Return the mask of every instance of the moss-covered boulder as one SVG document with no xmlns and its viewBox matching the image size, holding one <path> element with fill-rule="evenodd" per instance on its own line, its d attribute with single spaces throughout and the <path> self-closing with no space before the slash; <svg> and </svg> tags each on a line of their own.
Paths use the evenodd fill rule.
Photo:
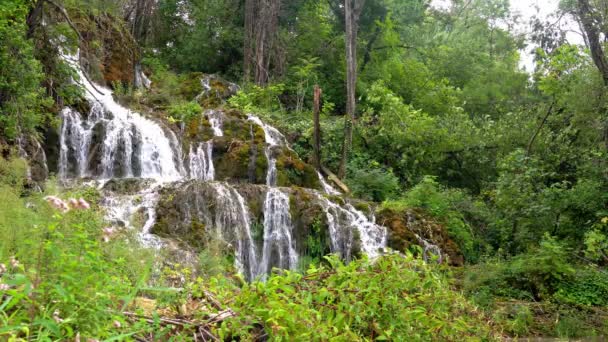
<svg viewBox="0 0 608 342">
<path fill-rule="evenodd" d="M 377 215 L 378 223 L 388 228 L 389 232 L 388 241 L 388 247 L 401 251 L 409 250 L 412 245 L 421 245 L 418 236 L 433 243 L 439 247 L 442 254 L 447 255 L 449 260 L 449 264 L 455 266 L 462 266 L 464 263 L 464 258 L 459 248 L 456 244 L 448 235 L 446 227 L 430 217 L 422 209 L 406 209 L 402 210 L 384 209 L 379 211 Z"/>
<path fill-rule="evenodd" d="M 297 186 L 312 189 L 321 189 L 321 184 L 317 172 L 313 166 L 302 161 L 294 151 L 285 147 L 281 149 L 277 159 L 276 165 L 277 169 L 277 182 L 279 186 Z"/>
<path fill-rule="evenodd" d="M 294 238 L 298 241 L 297 248 L 298 254 L 307 256 L 312 259 L 320 260 L 322 257 L 331 253 L 331 238 L 326 214 L 317 197 L 311 192 L 305 189 L 298 187 L 292 187 L 290 190 L 290 212 L 293 225 L 296 226 Z"/>
<path fill-rule="evenodd" d="M 222 104 L 230 97 L 238 92 L 239 88 L 236 84 L 227 81 L 215 75 L 203 75 L 200 79 L 202 90 L 196 98 L 197 102 L 204 108 L 213 108 Z"/>
</svg>

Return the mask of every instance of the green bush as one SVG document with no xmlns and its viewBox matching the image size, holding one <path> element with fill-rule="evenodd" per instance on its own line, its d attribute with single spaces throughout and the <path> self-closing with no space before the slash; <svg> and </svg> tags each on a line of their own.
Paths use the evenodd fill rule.
<svg viewBox="0 0 608 342">
<path fill-rule="evenodd" d="M 433 176 L 425 176 L 422 181 L 408 191 L 401 199 L 394 201 L 387 201 L 383 203 L 383 207 L 397 210 L 415 207 L 424 209 L 430 214 L 446 225 L 450 237 L 457 243 L 464 255 L 466 260 L 470 262 L 476 261 L 479 257 L 477 245 L 479 244 L 473 233 L 473 229 L 468 223 L 463 213 L 466 210 L 474 212 L 471 208 L 476 206 L 470 198 L 460 190 L 448 189 L 443 188 Z"/>
<path fill-rule="evenodd" d="M 233 107 L 239 109 L 245 112 L 269 112 L 280 111 L 282 107 L 279 97 L 285 90 L 285 85 L 281 83 L 277 83 L 262 87 L 255 85 L 247 85 L 235 95 L 230 98 L 227 102 Z"/>
<path fill-rule="evenodd" d="M 347 181 L 347 183 L 355 196 L 366 200 L 380 202 L 394 197 L 398 194 L 400 187 L 398 178 L 390 170 L 376 169 L 358 169 L 351 172 Z"/>
<path fill-rule="evenodd" d="M 199 104 L 195 102 L 179 102 L 171 105 L 168 110 L 168 113 L 173 121 L 182 122 L 188 122 L 197 117 L 200 116 L 203 110 Z"/>
<path fill-rule="evenodd" d="M 608 272 L 595 268 L 578 269 L 574 276 L 562 282 L 558 285 L 558 289 L 554 296 L 557 301 L 569 304 L 575 304 L 601 306 L 608 306 Z"/>
<path fill-rule="evenodd" d="M 345 266 L 335 257 L 326 258 L 328 266 L 311 266 L 305 274 L 290 272 L 270 276 L 266 283 L 257 282 L 229 292 L 223 283 L 218 291 L 225 300 L 229 300 L 239 316 L 223 324 L 223 335 L 249 340 L 255 338 L 256 327 L 262 325 L 270 340 L 338 340 L 353 341 L 372 340 L 419 341 L 442 340 L 482 340 L 491 338 L 490 329 L 482 315 L 458 293 L 451 290 L 446 278 L 423 261 L 412 256 L 390 255 L 371 262 L 367 260 L 356 260 Z M 211 284 L 220 282 L 211 280 Z"/>
<path fill-rule="evenodd" d="M 0 283 L 4 288 L 0 293 L 0 338 L 22 338 L 30 340 L 63 340 L 74 339 L 78 334 L 84 337 L 107 338 L 121 336 L 131 330 L 122 314 L 125 307 L 147 281 L 153 255 L 139 247 L 136 237 L 129 231 L 114 231 L 111 242 L 104 242 L 104 226 L 97 205 L 93 202 L 90 209 L 73 209 L 66 213 L 60 213 L 48 205 L 39 195 L 20 199 L 10 188 L 0 185 L 0 195 L 4 200 L 0 202 L 0 261 L 6 268 L 6 272 L 0 271 Z M 93 200 L 99 196 L 96 190 L 81 189 L 64 196 L 81 196 Z"/>
<path fill-rule="evenodd" d="M 568 252 L 564 246 L 549 236 L 545 236 L 539 247 L 530 253 L 522 254 L 502 262 L 490 262 L 474 266 L 466 272 L 464 280 L 464 289 L 469 293 L 475 295 L 482 291 L 490 291 L 494 296 L 528 300 L 549 299 L 559 288 L 561 284 L 573 278 L 576 269 L 568 261 Z"/>
</svg>

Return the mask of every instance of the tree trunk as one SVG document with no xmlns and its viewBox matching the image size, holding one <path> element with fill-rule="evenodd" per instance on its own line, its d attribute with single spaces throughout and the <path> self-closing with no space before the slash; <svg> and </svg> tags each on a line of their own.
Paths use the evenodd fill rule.
<svg viewBox="0 0 608 342">
<path fill-rule="evenodd" d="M 244 47 L 243 51 L 244 57 L 243 65 L 244 81 L 247 82 L 251 81 L 251 67 L 253 63 L 253 55 L 255 31 L 255 19 L 257 12 L 257 0 L 245 0 L 244 41 Z"/>
<path fill-rule="evenodd" d="M 352 147 L 352 143 L 353 127 L 355 119 L 356 107 L 356 92 L 357 70 L 357 42 L 358 20 L 365 0 L 345 0 L 345 5 L 344 9 L 345 15 L 345 32 L 346 54 L 346 86 L 347 90 L 345 123 L 344 132 L 344 140 L 342 148 L 342 155 L 338 175 L 342 180 L 346 175 L 346 167 Z"/>
<path fill-rule="evenodd" d="M 154 1 L 150 0 L 135 0 L 134 8 L 132 18 L 129 18 L 131 22 L 131 31 L 133 36 L 139 44 L 144 44 L 148 36 L 150 22 L 153 12 Z"/>
<path fill-rule="evenodd" d="M 314 103 L 313 107 L 314 121 L 314 160 L 315 166 L 317 170 L 321 170 L 321 140 L 320 117 L 320 102 L 322 93 L 321 87 L 320 89 L 318 85 L 314 85 Z"/>
<path fill-rule="evenodd" d="M 40 23 L 42 16 L 44 0 L 39 0 L 31 9 L 27 17 L 26 21 L 28 28 L 27 35 L 27 39 L 32 38 L 35 31 L 38 27 Z"/>
<path fill-rule="evenodd" d="M 277 50 L 279 24 L 278 20 L 279 16 L 281 0 L 246 0 L 245 7 L 244 63 L 243 68 L 245 81 L 250 81 L 253 75 L 253 81 L 257 84 L 262 86 L 267 84 L 270 78 L 270 71 L 273 66 L 273 60 L 275 65 L 280 65 Z"/>
<path fill-rule="evenodd" d="M 602 47 L 600 39 L 600 31 L 596 24 L 597 19 L 590 5 L 588 0 L 578 0 L 578 14 L 587 38 L 593 61 L 602 75 L 604 85 L 608 86 L 608 60 L 607 60 Z"/>
</svg>

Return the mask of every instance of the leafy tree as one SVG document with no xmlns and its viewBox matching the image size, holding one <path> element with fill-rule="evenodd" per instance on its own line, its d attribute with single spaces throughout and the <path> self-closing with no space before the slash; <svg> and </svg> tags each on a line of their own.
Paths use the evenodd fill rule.
<svg viewBox="0 0 608 342">
<path fill-rule="evenodd" d="M 0 64 L 2 68 L 0 75 L 0 134 L 9 140 L 13 140 L 24 134 L 35 134 L 37 129 L 42 123 L 51 104 L 41 86 L 44 76 L 40 62 L 34 56 L 34 50 L 32 41 L 27 39 L 27 27 L 25 19 L 29 9 L 29 3 L 20 0 L 0 3 L 0 39 L 3 43 L 0 47 Z"/>
</svg>

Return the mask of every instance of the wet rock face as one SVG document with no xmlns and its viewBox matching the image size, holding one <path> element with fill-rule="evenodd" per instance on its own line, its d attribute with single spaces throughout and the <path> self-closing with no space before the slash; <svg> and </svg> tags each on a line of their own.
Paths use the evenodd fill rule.
<svg viewBox="0 0 608 342">
<path fill-rule="evenodd" d="M 397 211 L 385 209 L 378 212 L 378 223 L 388 228 L 388 247 L 401 251 L 407 250 L 414 245 L 422 245 L 419 237 L 429 241 L 438 246 L 442 254 L 446 254 L 449 260 L 449 264 L 453 266 L 462 266 L 464 263 L 464 258 L 460 250 L 454 241 L 449 238 L 446 227 L 431 218 L 421 210 L 417 209 L 408 209 L 401 211 Z"/>
<path fill-rule="evenodd" d="M 331 239 L 326 215 L 317 198 L 308 191 L 302 188 L 295 187 L 291 189 L 290 198 L 290 210 L 293 224 L 296 228 L 295 240 L 300 242 L 297 246 L 297 251 L 299 255 L 306 255 L 312 258 L 320 258 L 331 253 Z M 355 253 L 359 253 L 358 249 Z"/>
<path fill-rule="evenodd" d="M 28 181 L 32 182 L 36 184 L 41 184 L 48 178 L 49 172 L 47 165 L 47 159 L 45 150 L 35 137 L 23 136 L 17 142 L 21 156 L 27 159 L 29 167 Z"/>
<path fill-rule="evenodd" d="M 243 184 L 229 185 L 225 183 L 190 181 L 170 188 L 162 189 L 157 208 L 157 221 L 152 231 L 156 235 L 173 238 L 195 248 L 203 248 L 214 239 L 219 238 L 235 249 L 237 254 L 243 255 L 243 250 L 251 244 L 251 253 L 244 258 L 248 270 L 255 266 L 255 274 L 266 273 L 266 269 L 260 269 L 263 260 L 270 267 L 276 266 L 289 269 L 287 256 L 288 246 L 279 244 L 279 240 L 285 242 L 284 237 L 275 236 L 266 231 L 270 218 L 265 216 L 276 214 L 268 211 L 268 195 L 272 188 L 264 185 Z M 289 222 L 287 227 L 278 227 L 288 229 L 296 255 L 318 258 L 331 253 L 331 239 L 325 214 L 316 194 L 308 190 L 300 188 L 281 188 L 280 191 L 286 196 L 287 202 L 286 215 Z M 239 203 L 237 196 L 242 196 L 243 202 Z M 275 238 L 277 243 L 273 244 Z"/>
<path fill-rule="evenodd" d="M 153 180 L 149 179 L 133 178 L 125 178 L 121 179 L 117 178 L 114 178 L 105 183 L 103 187 L 103 191 L 110 191 L 114 193 L 123 194 L 136 194 L 148 188 L 153 184 Z"/>
<path fill-rule="evenodd" d="M 202 142 L 212 142 L 212 157 L 215 170 L 215 180 L 237 183 L 266 184 L 266 177 L 268 169 L 268 162 L 266 154 L 267 143 L 266 145 L 264 130 L 260 126 L 249 120 L 245 114 L 237 110 L 213 110 L 214 115 L 220 117 L 223 136 L 215 136 L 207 113 L 192 120 L 186 124 L 183 132 L 179 131 L 175 134 L 186 137 L 182 143 L 184 151 Z M 312 166 L 302 161 L 294 151 L 284 146 L 275 146 L 269 149 L 270 155 L 276 159 L 277 175 L 277 185 L 281 187 L 295 186 L 318 190 L 322 189 L 317 172 Z"/>
</svg>

